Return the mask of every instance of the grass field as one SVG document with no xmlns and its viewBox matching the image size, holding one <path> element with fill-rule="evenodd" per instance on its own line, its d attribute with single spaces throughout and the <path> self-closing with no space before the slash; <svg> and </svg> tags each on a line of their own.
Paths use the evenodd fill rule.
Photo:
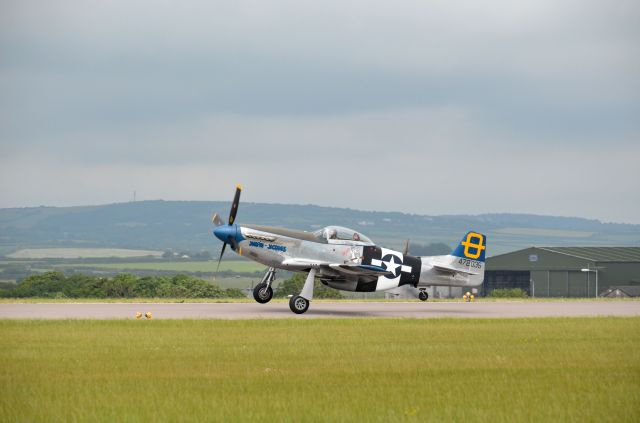
<svg viewBox="0 0 640 423">
<path fill-rule="evenodd" d="M 396 421 L 584 421 L 637 422 L 640 418 L 640 318 L 579 318 L 567 319 L 458 320 L 451 319 L 431 320 L 392 319 L 204 321 L 0 321 L 0 382 L 4 392 L 0 396 L 0 421 Z"/>
<path fill-rule="evenodd" d="M 30 249 L 22 249 L 7 255 L 7 257 L 18 259 L 34 259 L 57 258 L 67 259 L 80 258 L 109 258 L 113 257 L 122 258 L 134 257 L 157 256 L 161 256 L 164 252 L 155 250 L 139 250 L 112 248 L 32 248 Z"/>
<path fill-rule="evenodd" d="M 189 261 L 171 262 L 159 261 L 157 262 L 107 263 L 73 263 L 53 266 L 55 267 L 70 268 L 93 268 L 111 270 L 119 270 L 123 271 L 130 270 L 147 270 L 164 271 L 187 272 L 215 272 L 217 268 L 217 261 Z M 258 263 L 247 261 L 223 261 L 220 266 L 220 272 L 252 273 L 259 271 L 265 271 L 266 267 Z"/>
<path fill-rule="evenodd" d="M 538 236 L 543 237 L 551 237 L 574 238 L 587 238 L 592 236 L 593 232 L 580 231 L 536 228 L 504 228 L 494 231 L 497 233 L 512 235 Z"/>
</svg>

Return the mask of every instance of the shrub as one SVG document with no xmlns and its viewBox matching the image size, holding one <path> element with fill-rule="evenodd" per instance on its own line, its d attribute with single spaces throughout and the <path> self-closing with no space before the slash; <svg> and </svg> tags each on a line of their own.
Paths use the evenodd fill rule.
<svg viewBox="0 0 640 423">
<path fill-rule="evenodd" d="M 126 273 L 119 274 L 112 278 L 100 278 L 93 276 L 78 274 L 67 276 L 60 272 L 48 272 L 29 276 L 11 290 L 3 289 L 0 295 L 14 297 L 72 298 L 143 298 L 166 297 L 201 298 L 245 297 L 240 289 L 230 289 L 224 290 L 219 287 L 204 280 L 185 275 L 176 275 L 172 277 L 160 276 L 153 276 L 139 277 Z"/>
<path fill-rule="evenodd" d="M 224 297 L 227 298 L 246 298 L 247 296 L 244 292 L 244 291 L 238 288 L 226 288 Z"/>
<path fill-rule="evenodd" d="M 496 289 L 492 290 L 489 294 L 490 297 L 499 298 L 523 298 L 528 297 L 527 292 L 520 288 L 508 288 L 504 289 Z"/>
</svg>

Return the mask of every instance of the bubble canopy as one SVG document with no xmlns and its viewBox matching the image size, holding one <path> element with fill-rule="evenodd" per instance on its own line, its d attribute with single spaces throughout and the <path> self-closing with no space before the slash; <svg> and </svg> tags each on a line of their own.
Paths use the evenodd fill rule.
<svg viewBox="0 0 640 423">
<path fill-rule="evenodd" d="M 328 226 L 313 232 L 314 235 L 319 238 L 325 239 L 329 241 L 334 240 L 348 241 L 352 241 L 360 242 L 366 244 L 373 244 L 373 241 L 366 236 L 359 232 L 345 227 L 337 226 Z"/>
</svg>

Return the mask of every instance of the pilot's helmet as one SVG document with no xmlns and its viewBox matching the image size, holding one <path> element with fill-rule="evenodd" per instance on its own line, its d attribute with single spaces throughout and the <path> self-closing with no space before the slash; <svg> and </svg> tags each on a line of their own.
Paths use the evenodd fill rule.
<svg viewBox="0 0 640 423">
<path fill-rule="evenodd" d="M 356 241 L 360 241 L 360 237 L 358 233 L 356 232 L 354 232 L 353 235 L 353 240 Z"/>
<path fill-rule="evenodd" d="M 336 239 L 337 237 L 337 233 L 336 229 L 330 229 L 328 232 L 328 238 L 331 239 Z"/>
</svg>

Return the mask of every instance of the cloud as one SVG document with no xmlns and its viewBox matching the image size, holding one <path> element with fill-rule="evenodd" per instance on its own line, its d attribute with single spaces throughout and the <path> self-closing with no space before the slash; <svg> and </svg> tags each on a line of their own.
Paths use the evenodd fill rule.
<svg viewBox="0 0 640 423">
<path fill-rule="evenodd" d="M 246 201 L 310 203 L 376 210 L 399 210 L 426 214 L 499 212 L 503 211 L 585 216 L 608 220 L 637 222 L 637 198 L 629 194 L 630 185 L 640 177 L 635 163 L 640 152 L 638 147 L 608 152 L 604 157 L 600 147 L 581 147 L 559 144 L 552 150 L 537 147 L 534 139 L 527 145 L 513 143 L 498 132 L 490 133 L 462 111 L 446 109 L 367 114 L 342 117 L 300 118 L 220 116 L 204 120 L 199 127 L 185 132 L 178 127 L 124 134 L 121 141 L 100 140 L 84 150 L 81 144 L 84 136 L 79 136 L 71 154 L 53 149 L 0 161 L 4 205 L 80 204 L 127 200 L 135 189 L 139 199 L 225 199 L 236 182 L 244 183 Z M 20 184 L 13 183 L 12 175 L 21 174 Z M 125 144 L 128 139 L 139 140 L 129 148 Z"/>
<path fill-rule="evenodd" d="M 636 188 L 640 105 L 639 5 L 632 1 L 507 2 L 439 1 L 349 1 L 303 2 L 279 0 L 259 1 L 170 3 L 118 1 L 2 2 L 0 17 L 0 206 L 35 204 L 78 204 L 126 199 L 134 188 L 145 198 L 226 199 L 226 188 L 243 179 L 256 201 L 307 202 L 353 207 L 431 213 L 471 213 L 487 211 L 524 211 L 638 221 Z M 11 184 L 16 174 L 22 175 L 21 189 Z M 594 205 L 593 191 L 601 192 L 601 201 Z"/>
</svg>

